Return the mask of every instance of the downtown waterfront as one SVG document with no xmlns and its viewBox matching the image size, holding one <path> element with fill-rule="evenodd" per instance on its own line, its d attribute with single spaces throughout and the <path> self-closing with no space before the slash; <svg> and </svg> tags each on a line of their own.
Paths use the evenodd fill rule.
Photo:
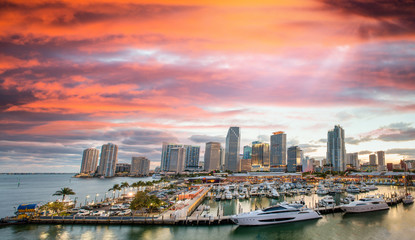
<svg viewBox="0 0 415 240">
<path fill-rule="evenodd" d="M 235 225 L 203 226 L 168 226 L 116 225 L 23 225 L 5 226 L 0 228 L 0 239 L 155 239 L 165 240 L 174 239 L 273 239 L 395 239 L 405 240 L 413 239 L 415 232 L 413 221 L 415 217 L 415 210 L 414 205 L 406 206 L 399 204 L 386 211 L 349 215 L 338 213 L 323 215 L 322 219 L 296 223 L 255 227 L 239 227 Z M 1 205 L 0 212 L 2 217 L 13 214 L 15 206 L 21 203 L 44 202 L 56 200 L 52 194 L 61 187 L 70 187 L 77 193 L 70 198 L 77 198 L 81 201 L 85 201 L 87 195 L 91 198 L 98 193 L 98 198 L 104 194 L 114 184 L 122 181 L 133 182 L 139 180 L 135 178 L 118 178 L 104 179 L 92 178 L 88 179 L 72 178 L 72 174 L 37 174 L 35 175 L 0 175 L 0 197 Z M 238 206 L 242 206 L 246 212 L 255 203 L 264 206 L 275 204 L 281 200 L 262 198 L 254 198 L 247 200 L 234 200 L 219 202 L 208 199 L 203 203 L 211 206 L 211 212 L 215 212 L 219 203 L 223 205 L 225 215 L 235 214 Z M 377 186 L 380 188 L 376 192 L 387 193 L 401 190 L 395 186 Z M 310 197 L 305 199 L 306 203 L 310 201 Z M 149 180 L 152 178 L 144 178 L 140 180 Z M 20 179 L 20 187 L 17 186 Z"/>
</svg>

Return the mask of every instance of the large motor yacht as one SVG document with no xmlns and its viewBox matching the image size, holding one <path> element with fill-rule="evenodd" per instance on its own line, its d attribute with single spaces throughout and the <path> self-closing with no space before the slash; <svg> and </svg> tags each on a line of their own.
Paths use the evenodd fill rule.
<svg viewBox="0 0 415 240">
<path fill-rule="evenodd" d="M 366 197 L 358 200 L 345 205 L 341 205 L 341 209 L 347 213 L 354 213 L 369 212 L 383 210 L 389 210 L 389 207 L 383 198 L 374 196 L 368 196 Z"/>
<path fill-rule="evenodd" d="M 316 219 L 322 218 L 316 211 L 306 208 L 298 208 L 291 206 L 287 204 L 281 204 L 279 205 L 273 206 L 260 210 L 253 211 L 248 213 L 244 213 L 232 216 L 231 219 L 236 224 L 244 226 L 255 225 L 263 225 L 284 223 Z"/>
</svg>

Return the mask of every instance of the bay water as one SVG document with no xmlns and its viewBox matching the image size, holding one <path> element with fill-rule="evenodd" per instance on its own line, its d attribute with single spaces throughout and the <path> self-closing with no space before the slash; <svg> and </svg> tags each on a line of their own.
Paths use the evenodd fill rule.
<svg viewBox="0 0 415 240">
<path fill-rule="evenodd" d="M 350 214 L 337 213 L 324 215 L 322 219 L 294 223 L 254 227 L 239 227 L 235 225 L 207 226 L 150 226 L 108 225 L 17 225 L 0 227 L 0 239 L 140 239 L 165 240 L 176 239 L 180 240 L 195 239 L 199 240 L 210 239 L 298 239 L 395 239 L 404 240 L 415 239 L 415 209 L 414 205 L 405 206 L 401 204 L 391 207 L 390 211 L 384 211 L 360 214 Z M 114 185 L 126 181 L 131 183 L 138 181 L 148 181 L 152 178 L 130 178 L 88 179 L 72 178 L 73 174 L 43 174 L 39 175 L 0 175 L 0 217 L 13 215 L 15 207 L 22 203 L 33 203 L 53 201 L 59 197 L 51 194 L 63 187 L 71 187 L 76 194 L 70 198 L 82 201 L 101 200 L 105 195 L 110 196 L 111 192 L 106 191 Z M 257 206 L 265 207 L 277 203 L 283 199 L 253 198 L 249 200 L 236 200 L 216 202 L 212 199 L 207 199 L 203 202 L 211 207 L 210 213 L 214 215 L 219 205 L 223 207 L 225 215 L 236 214 L 240 208 L 245 212 L 253 209 Z M 402 187 L 390 186 L 377 186 L 380 188 L 375 192 L 386 194 L 402 190 Z M 309 205 L 321 198 L 315 195 L 304 198 L 305 202 Z M 294 198 L 287 198 L 286 200 L 294 200 Z"/>
</svg>

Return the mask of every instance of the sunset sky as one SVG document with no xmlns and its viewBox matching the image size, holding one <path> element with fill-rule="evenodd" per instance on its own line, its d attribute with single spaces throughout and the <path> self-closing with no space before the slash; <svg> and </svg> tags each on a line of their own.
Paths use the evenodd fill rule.
<svg viewBox="0 0 415 240">
<path fill-rule="evenodd" d="M 347 152 L 360 152 L 360 159 L 366 161 L 370 152 L 381 150 L 386 151 L 386 162 L 397 162 L 401 159 L 415 159 L 415 3 L 409 0 L 352 0 L 332 1 L 328 0 L 182 1 L 116 1 L 112 0 L 80 1 L 0 1 L 0 172 L 79 172 L 83 149 L 111 142 L 119 145 L 119 162 L 130 162 L 132 156 L 146 156 L 152 161 L 151 170 L 160 164 L 162 141 L 200 145 L 202 160 L 206 141 L 219 141 L 223 143 L 229 126 L 241 126 L 242 146 L 259 139 L 267 142 L 273 131 L 286 131 L 288 146 L 299 145 L 307 155 L 319 159 L 325 157 L 327 132 L 339 123 L 345 129 Z"/>
</svg>

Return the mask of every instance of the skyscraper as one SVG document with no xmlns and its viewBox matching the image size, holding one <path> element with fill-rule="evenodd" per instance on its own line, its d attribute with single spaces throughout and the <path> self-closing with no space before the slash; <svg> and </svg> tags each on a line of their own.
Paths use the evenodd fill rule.
<svg viewBox="0 0 415 240">
<path fill-rule="evenodd" d="M 248 146 L 244 146 L 243 151 L 243 159 L 251 159 L 252 147 L 247 145 Z"/>
<path fill-rule="evenodd" d="M 170 169 L 171 154 L 171 150 L 174 148 L 184 148 L 185 154 L 183 166 L 184 169 L 189 168 L 198 169 L 199 165 L 200 146 L 194 146 L 178 144 L 171 144 L 164 142 L 163 143 L 162 147 L 161 164 L 161 170 L 164 171 L 176 171 Z"/>
<path fill-rule="evenodd" d="M 170 159 L 168 168 L 168 172 L 169 171 L 177 173 L 180 173 L 184 171 L 185 160 L 186 156 L 186 148 L 182 147 L 178 147 L 174 148 L 171 148 L 170 153 Z"/>
<path fill-rule="evenodd" d="M 270 138 L 270 161 L 271 171 L 278 171 L 278 170 L 282 165 L 286 165 L 287 150 L 286 145 L 286 135 L 283 131 L 279 131 L 272 134 Z"/>
<path fill-rule="evenodd" d="M 356 169 L 360 169 L 360 165 L 358 157 L 358 152 L 354 152 L 356 153 L 347 153 L 346 156 L 346 165 L 348 165 Z"/>
<path fill-rule="evenodd" d="M 288 147 L 287 156 L 288 154 L 287 163 L 287 171 L 290 172 L 296 172 L 297 170 L 297 166 L 301 165 L 301 161 L 302 151 L 298 146 L 293 146 L 289 148 Z"/>
<path fill-rule="evenodd" d="M 385 152 L 383 151 L 379 151 L 377 152 L 378 164 L 378 171 L 386 171 L 385 158 Z"/>
<path fill-rule="evenodd" d="M 117 160 L 118 147 L 117 145 L 110 143 L 103 145 L 101 151 L 99 168 L 98 173 L 99 175 L 107 177 L 111 177 L 114 176 L 118 159 Z"/>
<path fill-rule="evenodd" d="M 225 158 L 225 170 L 229 170 L 235 172 L 239 172 L 240 170 L 240 160 L 239 156 L 240 146 L 240 131 L 239 127 L 230 127 L 228 131 L 226 139 Z"/>
<path fill-rule="evenodd" d="M 269 145 L 268 143 L 254 142 L 252 144 L 251 164 L 251 165 L 253 169 L 257 169 L 268 170 L 269 168 L 270 163 L 269 154 Z"/>
<path fill-rule="evenodd" d="M 225 151 L 224 147 L 221 146 L 220 151 L 220 170 L 224 170 L 225 168 Z"/>
<path fill-rule="evenodd" d="M 377 151 L 377 155 L 378 165 L 381 166 L 385 166 L 385 152 L 383 151 Z"/>
<path fill-rule="evenodd" d="M 340 127 L 340 125 L 336 125 L 333 130 L 328 131 L 327 148 L 327 160 L 328 164 L 330 164 L 334 172 L 335 171 L 345 171 L 346 169 L 346 157 L 345 140 L 345 136 L 343 128 Z"/>
<path fill-rule="evenodd" d="M 369 157 L 369 165 L 377 165 L 376 156 L 376 154 L 370 154 Z"/>
<path fill-rule="evenodd" d="M 186 154 L 185 165 L 185 169 L 198 169 L 199 165 L 200 150 L 200 146 L 185 146 L 186 148 Z"/>
<path fill-rule="evenodd" d="M 220 170 L 221 168 L 220 163 L 221 165 L 221 144 L 218 142 L 210 142 L 206 143 L 204 159 L 204 169 L 209 172 L 215 170 Z"/>
<path fill-rule="evenodd" d="M 88 148 L 83 151 L 83 155 L 82 160 L 80 173 L 84 173 L 89 174 L 95 173 L 95 172 L 97 168 L 99 152 L 99 150 L 94 148 Z"/>
<path fill-rule="evenodd" d="M 150 160 L 145 157 L 132 157 L 131 164 L 131 169 L 130 174 L 134 176 L 147 176 L 149 173 L 150 164 Z"/>
<path fill-rule="evenodd" d="M 183 145 L 179 144 L 169 144 L 165 142 L 163 142 L 162 148 L 161 165 L 161 170 L 164 171 L 169 171 L 170 161 L 171 150 L 172 148 L 183 147 Z"/>
</svg>

